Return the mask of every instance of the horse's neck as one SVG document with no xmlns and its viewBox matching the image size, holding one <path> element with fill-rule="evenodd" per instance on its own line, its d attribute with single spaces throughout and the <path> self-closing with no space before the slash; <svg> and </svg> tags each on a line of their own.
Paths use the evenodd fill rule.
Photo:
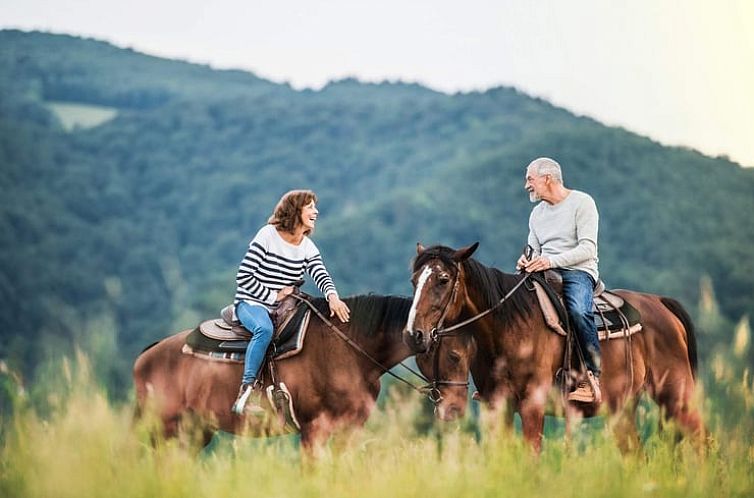
<svg viewBox="0 0 754 498">
<path fill-rule="evenodd" d="M 347 301 L 352 310 L 351 325 L 359 324 L 367 330 L 352 339 L 360 345 L 370 357 L 386 368 L 391 368 L 414 353 L 403 343 L 402 332 L 405 326 L 412 301 L 410 299 L 393 296 L 370 296 L 368 297 L 357 297 L 352 301 Z M 367 360 L 373 367 L 379 369 L 373 362 Z"/>
<path fill-rule="evenodd" d="M 390 369 L 413 354 L 409 348 L 402 341 L 402 325 L 390 330 L 380 329 L 367 336 L 359 334 L 355 336 L 350 333 L 351 338 L 358 347 L 350 348 L 353 354 L 368 371 L 363 372 L 363 376 L 378 378 L 384 373 L 384 369 Z"/>
<path fill-rule="evenodd" d="M 511 301 L 519 297 L 517 293 L 527 293 L 525 284 L 516 289 L 507 299 L 507 303 L 500 304 L 496 310 L 481 318 L 476 325 L 472 325 L 475 329 L 475 336 L 481 347 L 486 343 L 490 346 L 494 343 L 499 343 L 505 335 L 520 333 L 522 321 L 530 322 L 529 318 L 521 317 L 521 310 L 517 310 Z M 461 319 L 467 319 L 484 312 L 497 305 L 502 298 L 507 295 L 519 281 L 514 275 L 500 272 L 493 284 L 499 285 L 503 293 L 493 302 L 489 302 L 484 293 L 485 284 L 481 282 L 465 281 L 467 299 Z M 502 283 L 497 278 L 503 278 Z"/>
<path fill-rule="evenodd" d="M 395 330 L 383 330 L 378 333 L 372 342 L 373 357 L 384 367 L 389 368 L 393 367 L 413 354 L 413 353 L 404 343 L 402 337 L 402 327 Z"/>
</svg>

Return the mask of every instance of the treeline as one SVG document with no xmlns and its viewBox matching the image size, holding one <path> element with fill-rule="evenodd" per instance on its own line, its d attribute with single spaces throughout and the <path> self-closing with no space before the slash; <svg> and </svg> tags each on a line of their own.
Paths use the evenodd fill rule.
<svg viewBox="0 0 754 498">
<path fill-rule="evenodd" d="M 227 71 L 150 57 L 100 42 L 59 35 L 2 31 L 0 35 L 0 183 L 4 193 L 0 216 L 0 357 L 30 373 L 41 357 L 78 343 L 116 358 L 103 373 L 115 390 L 127 388 L 130 363 L 143 346 L 181 328 L 188 328 L 232 299 L 236 267 L 252 234 L 265 221 L 279 195 L 292 188 L 313 188 L 320 196 L 321 219 L 315 238 L 342 293 L 410 293 L 408 266 L 417 242 L 461 245 L 480 240 L 479 260 L 509 272 L 525 240 L 530 203 L 523 189 L 523 168 L 534 156 L 551 155 L 563 163 L 567 185 L 592 193 L 601 212 L 600 254 L 603 276 L 609 285 L 672 295 L 695 310 L 702 276 L 714 282 L 722 315 L 734 320 L 754 311 L 754 260 L 747 255 L 754 236 L 754 174 L 726 160 L 709 158 L 690 150 L 665 147 L 621 129 L 607 127 L 506 87 L 479 93 L 444 95 L 416 85 L 340 81 L 318 91 L 294 91 L 238 71 Z M 44 104 L 50 100 L 118 107 L 118 118 L 95 128 L 66 133 Z"/>
</svg>

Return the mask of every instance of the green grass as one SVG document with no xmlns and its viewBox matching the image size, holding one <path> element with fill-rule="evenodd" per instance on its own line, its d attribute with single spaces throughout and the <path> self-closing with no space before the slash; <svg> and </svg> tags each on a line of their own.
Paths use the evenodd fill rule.
<svg viewBox="0 0 754 498">
<path fill-rule="evenodd" d="M 116 117 L 119 111 L 115 108 L 75 103 L 49 101 L 46 105 L 57 117 L 66 131 L 71 131 L 77 128 L 85 129 L 98 126 Z"/>
<path fill-rule="evenodd" d="M 217 438 L 211 448 L 197 456 L 178 441 L 163 442 L 155 448 L 148 442 L 145 426 L 131 428 L 131 403 L 111 403 L 93 379 L 86 360 L 80 356 L 76 363 L 66 363 L 54 381 L 22 393 L 18 382 L 8 375 L 1 377 L 12 410 L 3 417 L 0 454 L 0 496 L 6 497 L 259 497 L 326 496 L 330 497 L 501 496 L 555 496 L 559 498 L 593 496 L 640 497 L 650 496 L 673 497 L 752 496 L 754 489 L 754 443 L 749 423 L 723 427 L 713 409 L 708 416 L 714 426 L 715 442 L 702 454 L 685 441 L 675 445 L 671 431 L 650 434 L 640 454 L 621 455 L 608 432 L 592 424 L 584 424 L 568 442 L 561 437 L 547 438 L 541 457 L 535 457 L 519 436 L 500 433 L 494 420 L 479 429 L 478 439 L 464 424 L 422 434 L 419 421 L 425 412 L 416 398 L 392 392 L 383 409 L 375 412 L 366 428 L 346 441 L 337 440 L 328 445 L 317 462 L 302 464 L 297 445 L 291 438 L 260 439 L 226 436 Z M 743 399 L 751 399 L 752 387 L 747 379 L 739 380 L 727 387 L 746 392 Z M 740 416 L 751 419 L 752 405 L 747 403 Z"/>
</svg>

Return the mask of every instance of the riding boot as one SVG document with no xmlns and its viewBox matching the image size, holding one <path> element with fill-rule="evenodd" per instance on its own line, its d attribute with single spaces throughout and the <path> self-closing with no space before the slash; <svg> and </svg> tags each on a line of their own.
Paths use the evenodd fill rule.
<svg viewBox="0 0 754 498">
<path fill-rule="evenodd" d="M 567 396 L 568 401 L 572 401 L 586 403 L 600 404 L 602 400 L 599 378 L 595 376 L 591 371 L 587 371 L 587 379 L 580 382 L 575 390 Z"/>
<path fill-rule="evenodd" d="M 261 404 L 261 392 L 257 389 L 255 389 L 255 383 L 241 385 L 237 398 L 232 408 L 232 412 L 238 415 L 245 415 L 243 414 L 258 416 L 264 415 L 265 411 Z"/>
</svg>

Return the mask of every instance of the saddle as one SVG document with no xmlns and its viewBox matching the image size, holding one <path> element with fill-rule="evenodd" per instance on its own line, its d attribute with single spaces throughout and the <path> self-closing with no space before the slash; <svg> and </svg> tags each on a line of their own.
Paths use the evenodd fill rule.
<svg viewBox="0 0 754 498">
<path fill-rule="evenodd" d="M 252 335 L 240 322 L 235 315 L 234 306 L 230 305 L 221 310 L 221 317 L 204 321 L 197 326 L 187 337 L 183 352 L 218 361 L 237 362 L 243 362 L 248 345 Z M 301 351 L 309 322 L 311 311 L 302 301 L 296 301 L 295 305 L 287 306 L 283 309 L 276 309 L 271 315 L 274 327 L 274 332 L 268 356 L 276 360 L 287 358 L 293 356 Z"/>
<path fill-rule="evenodd" d="M 642 330 L 640 313 L 620 296 L 614 292 L 606 289 L 604 283 L 600 280 L 594 289 L 593 309 L 599 340 L 603 341 L 630 336 Z M 546 322 L 551 329 L 560 335 L 567 336 L 567 313 L 562 298 L 562 277 L 558 272 L 551 270 L 534 274 L 530 277 Z"/>
</svg>

